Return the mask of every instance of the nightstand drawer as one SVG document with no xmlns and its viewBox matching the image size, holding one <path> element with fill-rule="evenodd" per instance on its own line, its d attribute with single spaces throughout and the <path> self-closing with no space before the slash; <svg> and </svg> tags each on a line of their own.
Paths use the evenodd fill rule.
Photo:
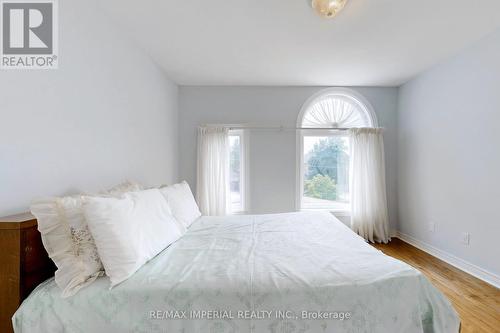
<svg viewBox="0 0 500 333">
<path fill-rule="evenodd" d="M 46 266 L 50 260 L 44 248 L 41 240 L 41 236 L 39 232 L 36 228 L 30 228 L 22 231 L 21 244 L 21 268 L 22 272 L 29 273 L 37 271 Z"/>
<path fill-rule="evenodd" d="M 0 256 L 0 332 L 13 332 L 11 318 L 16 310 L 22 302 L 37 285 L 54 275 L 55 267 L 44 248 L 41 240 L 41 236 L 37 229 L 37 220 L 29 213 L 0 218 L 0 246 L 2 253 Z"/>
</svg>

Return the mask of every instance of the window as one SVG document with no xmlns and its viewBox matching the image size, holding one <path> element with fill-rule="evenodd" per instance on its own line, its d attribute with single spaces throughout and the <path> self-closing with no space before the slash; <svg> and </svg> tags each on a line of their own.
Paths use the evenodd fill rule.
<svg viewBox="0 0 500 333">
<path fill-rule="evenodd" d="M 245 136 L 243 131 L 239 130 L 233 130 L 229 132 L 230 150 L 230 185 L 229 183 L 230 191 L 230 213 L 235 214 L 246 212 L 246 177 L 246 161 Z"/>
<path fill-rule="evenodd" d="M 349 194 L 349 140 L 344 136 L 304 136 L 304 150 L 303 200 L 302 198 L 303 208 L 316 209 L 321 209 L 348 210 Z"/>
<path fill-rule="evenodd" d="M 298 209 L 309 210 L 327 210 L 339 213 L 347 213 L 350 207 L 349 198 L 349 183 L 350 179 L 349 164 L 350 144 L 348 134 L 344 129 L 359 127 L 376 127 L 376 120 L 370 105 L 364 98 L 355 92 L 347 89 L 328 89 L 311 97 L 304 105 L 298 119 L 297 127 L 308 128 L 300 131 L 298 135 L 298 185 L 297 203 Z"/>
</svg>

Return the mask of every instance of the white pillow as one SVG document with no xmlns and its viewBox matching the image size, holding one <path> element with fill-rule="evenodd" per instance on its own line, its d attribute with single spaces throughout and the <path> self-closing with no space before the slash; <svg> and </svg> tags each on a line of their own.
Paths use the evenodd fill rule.
<svg viewBox="0 0 500 333">
<path fill-rule="evenodd" d="M 166 201 L 157 188 L 143 191 L 126 193 L 120 198 L 85 197 L 83 207 L 89 228 L 92 234 L 107 275 L 110 277 L 112 287 L 126 280 L 144 264 L 155 256 L 180 237 L 181 233 Z"/>
<path fill-rule="evenodd" d="M 104 275 L 104 269 L 98 254 L 97 249 L 83 214 L 81 195 L 58 198 L 48 198 L 36 200 L 31 204 L 31 211 L 38 221 L 38 226 L 45 249 L 58 268 L 55 274 L 55 282 L 62 290 L 62 297 L 72 296 L 85 286 L 91 283 L 99 276 Z M 128 182 L 116 186 L 104 193 L 119 195 L 124 192 L 141 189 L 139 184 Z"/>
<path fill-rule="evenodd" d="M 175 218 L 187 229 L 195 220 L 201 216 L 201 213 L 187 182 L 183 181 L 182 183 L 177 184 L 160 188 L 161 192 L 167 201 Z"/>
</svg>

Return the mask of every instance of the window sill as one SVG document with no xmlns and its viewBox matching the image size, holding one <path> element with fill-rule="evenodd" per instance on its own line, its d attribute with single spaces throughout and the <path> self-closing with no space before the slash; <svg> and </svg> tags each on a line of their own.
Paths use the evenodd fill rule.
<svg viewBox="0 0 500 333">
<path fill-rule="evenodd" d="M 313 212 L 317 211 L 316 212 L 324 211 L 329 212 L 335 216 L 338 217 L 350 217 L 351 215 L 349 210 L 345 210 L 327 209 L 329 208 L 321 209 L 308 209 L 304 208 L 306 209 L 300 209 L 300 211 L 308 212 L 307 211 Z"/>
<path fill-rule="evenodd" d="M 229 212 L 228 215 L 246 215 L 249 213 L 246 211 L 231 211 L 233 212 Z"/>
<path fill-rule="evenodd" d="M 351 216 L 350 211 L 330 211 L 330 213 L 331 213 L 337 217 L 349 217 Z"/>
</svg>

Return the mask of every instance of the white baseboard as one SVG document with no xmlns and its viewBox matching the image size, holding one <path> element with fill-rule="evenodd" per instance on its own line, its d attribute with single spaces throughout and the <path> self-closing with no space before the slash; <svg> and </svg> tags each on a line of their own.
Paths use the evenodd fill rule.
<svg viewBox="0 0 500 333">
<path fill-rule="evenodd" d="M 393 229 L 392 228 L 389 232 L 391 238 L 399 238 L 398 236 L 399 232 L 397 230 Z"/>
<path fill-rule="evenodd" d="M 500 289 L 500 276 L 479 267 L 455 256 L 417 239 L 409 235 L 396 231 L 392 231 L 390 236 L 398 238 L 411 245 L 457 268 L 486 282 Z"/>
</svg>

